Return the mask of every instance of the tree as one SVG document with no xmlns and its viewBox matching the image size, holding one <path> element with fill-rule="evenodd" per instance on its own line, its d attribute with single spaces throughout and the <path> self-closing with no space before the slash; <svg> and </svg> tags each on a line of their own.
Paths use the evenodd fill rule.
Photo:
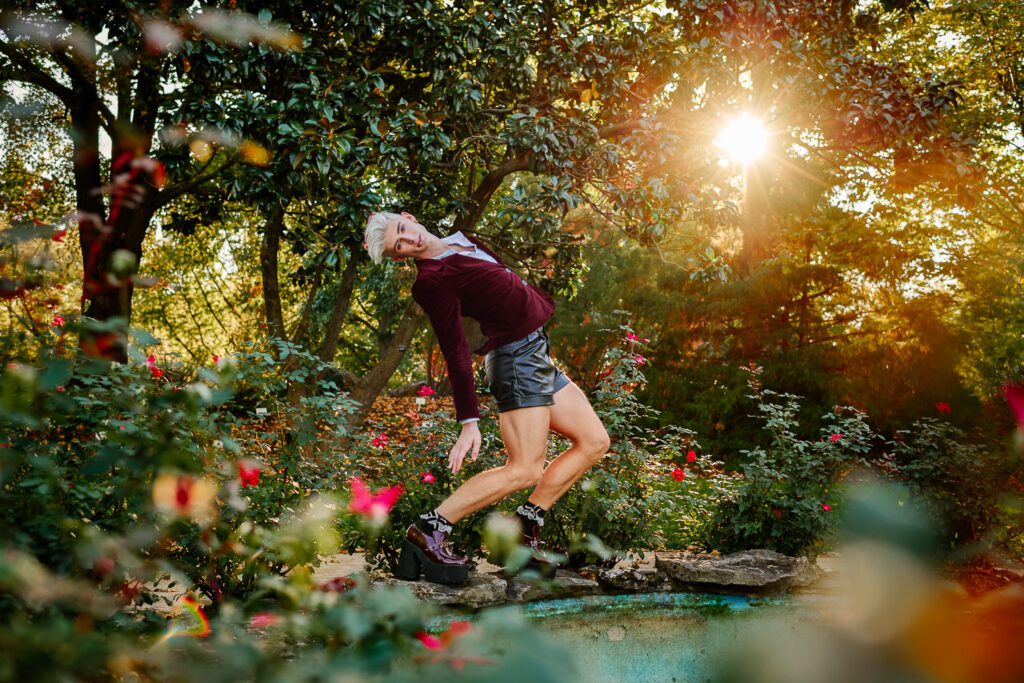
<svg viewBox="0 0 1024 683">
<path fill-rule="evenodd" d="M 71 159 L 83 275 L 82 315 L 97 321 L 130 320 L 132 293 L 136 280 L 110 277 L 115 252 L 123 252 L 118 270 L 131 271 L 141 258 L 144 239 L 156 212 L 178 198 L 195 190 L 238 161 L 212 151 L 199 169 L 186 162 L 173 167 L 172 182 L 165 186 L 166 170 L 152 155 L 160 132 L 166 148 L 192 139 L 195 149 L 211 149 L 205 131 L 189 131 L 176 116 L 177 88 L 188 69 L 187 61 L 172 58 L 180 43 L 215 38 L 237 46 L 256 40 L 286 48 L 293 39 L 287 34 L 270 30 L 238 14 L 233 17 L 213 11 L 192 14 L 182 7 L 169 8 L 167 3 L 138 2 L 96 3 L 61 0 L 50 2 L 17 2 L 0 13 L 0 84 L 17 83 L 30 84 L 46 91 L 66 108 L 73 147 Z M 125 357 L 124 339 L 105 328 L 103 334 L 83 336 L 82 345 L 94 354 L 120 359 Z M 109 170 L 101 144 L 104 136 L 110 139 Z"/>
</svg>

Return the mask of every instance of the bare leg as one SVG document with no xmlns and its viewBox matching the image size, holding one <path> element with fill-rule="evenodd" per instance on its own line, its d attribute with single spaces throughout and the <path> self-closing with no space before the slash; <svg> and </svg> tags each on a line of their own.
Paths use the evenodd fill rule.
<svg viewBox="0 0 1024 683">
<path fill-rule="evenodd" d="M 544 471 L 545 456 L 553 406 L 544 406 L 519 409 L 500 413 L 499 422 L 508 460 L 504 466 L 484 471 L 469 479 L 437 508 L 438 513 L 454 523 L 474 512 L 494 503 L 516 491 L 530 487 L 537 483 Z"/>
<path fill-rule="evenodd" d="M 528 500 L 546 510 L 550 508 L 571 486 L 607 452 L 610 444 L 609 436 L 582 390 L 571 382 L 554 395 L 555 403 L 550 409 L 550 428 L 571 439 L 574 444 L 552 461 L 544 471 L 543 475 Z"/>
</svg>

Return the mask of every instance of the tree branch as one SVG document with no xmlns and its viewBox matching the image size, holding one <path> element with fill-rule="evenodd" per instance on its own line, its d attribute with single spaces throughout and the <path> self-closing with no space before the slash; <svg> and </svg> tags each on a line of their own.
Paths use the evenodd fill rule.
<svg viewBox="0 0 1024 683">
<path fill-rule="evenodd" d="M 168 187 L 158 192 L 153 200 L 155 208 L 163 207 L 181 195 L 191 191 L 199 186 L 216 177 L 237 163 L 238 157 L 230 159 L 220 166 L 208 173 L 202 173 L 214 161 L 212 156 L 210 160 L 196 175 L 189 179 Z"/>
<path fill-rule="evenodd" d="M 453 230 L 458 231 L 464 230 L 471 231 L 481 217 L 492 195 L 501 185 L 505 177 L 513 173 L 528 169 L 531 152 L 527 152 L 515 158 L 506 161 L 486 174 L 469 198 L 472 207 L 469 214 L 458 217 L 454 223 Z"/>
<path fill-rule="evenodd" d="M 74 94 L 72 89 L 62 84 L 25 56 L 19 53 L 15 47 L 8 42 L 0 41 L 0 52 L 9 58 L 17 70 L 11 70 L 10 75 L 11 80 L 36 85 L 46 90 L 55 96 L 66 106 L 70 108 L 74 99 Z"/>
</svg>

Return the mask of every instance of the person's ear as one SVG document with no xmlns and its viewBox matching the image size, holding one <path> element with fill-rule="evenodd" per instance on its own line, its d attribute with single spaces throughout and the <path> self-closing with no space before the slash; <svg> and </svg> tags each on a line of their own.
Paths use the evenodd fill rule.
<svg viewBox="0 0 1024 683">
<path fill-rule="evenodd" d="M 416 218 L 411 214 L 407 212 L 402 212 L 400 215 L 409 220 L 416 222 Z"/>
</svg>

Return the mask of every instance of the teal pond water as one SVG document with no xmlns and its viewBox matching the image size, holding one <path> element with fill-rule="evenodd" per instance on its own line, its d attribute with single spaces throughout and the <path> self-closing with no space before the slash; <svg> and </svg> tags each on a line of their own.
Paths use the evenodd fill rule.
<svg viewBox="0 0 1024 683">
<path fill-rule="evenodd" d="M 602 683 L 642 681 L 646 683 L 704 683 L 712 679 L 716 658 L 744 648 L 752 629 L 759 627 L 788 630 L 813 618 L 804 600 L 798 605 L 786 597 L 756 598 L 728 595 L 655 593 L 638 595 L 597 596 L 530 603 L 522 607 L 523 613 L 538 627 L 565 645 L 573 653 L 583 683 Z"/>
</svg>

